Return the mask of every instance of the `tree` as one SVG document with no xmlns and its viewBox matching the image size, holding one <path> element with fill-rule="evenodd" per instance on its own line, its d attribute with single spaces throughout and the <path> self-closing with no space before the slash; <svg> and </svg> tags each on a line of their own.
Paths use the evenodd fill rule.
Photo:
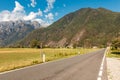
<svg viewBox="0 0 120 80">
<path fill-rule="evenodd" d="M 32 40 L 30 43 L 30 47 L 33 48 L 38 48 L 39 47 L 38 42 L 37 40 Z"/>
<path fill-rule="evenodd" d="M 116 39 L 112 41 L 112 49 L 115 49 L 116 50 L 120 48 L 120 39 Z"/>
</svg>

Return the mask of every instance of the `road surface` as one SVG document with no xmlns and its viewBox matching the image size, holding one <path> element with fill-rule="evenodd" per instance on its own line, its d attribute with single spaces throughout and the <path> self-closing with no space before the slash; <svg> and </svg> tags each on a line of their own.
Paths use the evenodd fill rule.
<svg viewBox="0 0 120 80">
<path fill-rule="evenodd" d="M 46 63 L 41 64 L 34 66 L 26 68 L 24 68 L 19 70 L 9 71 L 11 72 L 0 73 L 0 80 L 97 80 L 103 56 L 104 56 L 105 49 L 101 49 L 101 50 L 87 54 L 83 55 L 79 55 L 74 57 L 61 60 L 54 61 Z M 106 65 L 103 72 L 103 74 L 104 76 L 102 80 L 107 80 L 106 69 Z"/>
</svg>

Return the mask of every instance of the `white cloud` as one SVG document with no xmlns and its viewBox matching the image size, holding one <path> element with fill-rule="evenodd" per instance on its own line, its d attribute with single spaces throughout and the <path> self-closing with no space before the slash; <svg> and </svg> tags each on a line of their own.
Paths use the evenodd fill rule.
<svg viewBox="0 0 120 80">
<path fill-rule="evenodd" d="M 48 15 L 45 15 L 46 18 L 50 20 L 53 20 L 54 19 L 54 15 L 52 13 L 48 13 Z"/>
<path fill-rule="evenodd" d="M 13 11 L 14 12 L 23 12 L 24 10 L 24 8 L 19 2 L 15 1 L 15 7 Z"/>
<path fill-rule="evenodd" d="M 15 1 L 15 9 L 14 7 L 12 11 L 4 10 L 0 12 L 0 22 L 5 21 L 11 21 L 24 20 L 37 21 L 43 26 L 47 26 L 51 24 L 53 22 L 54 16 L 52 13 L 48 13 L 47 15 L 43 14 L 43 13 L 39 8 L 37 12 L 33 12 L 33 11 L 27 14 L 25 10 L 24 11 L 24 6 L 22 6 L 19 2 Z M 55 13 L 55 16 L 59 15 L 57 14 L 59 13 Z"/>
<path fill-rule="evenodd" d="M 38 8 L 38 13 L 36 13 L 40 16 L 42 16 L 43 15 L 41 10 L 39 9 Z"/>
<path fill-rule="evenodd" d="M 23 16 L 24 18 L 25 13 L 24 8 L 19 2 L 15 1 L 15 9 L 14 7 L 13 11 L 9 12 L 11 11 L 5 10 L 1 12 L 0 13 L 0 21 L 11 21 L 22 20 Z"/>
<path fill-rule="evenodd" d="M 38 11 L 39 12 L 30 12 L 29 15 L 23 17 L 24 20 L 33 20 L 37 18 L 38 16 L 42 16 L 42 12 L 39 8 Z"/>
<path fill-rule="evenodd" d="M 50 10 L 54 8 L 53 4 L 55 3 L 55 0 L 47 0 L 47 6 L 45 10 L 44 11 L 45 13 L 50 11 Z"/>
<path fill-rule="evenodd" d="M 32 20 L 36 18 L 37 14 L 38 13 L 33 12 L 30 12 L 29 15 L 26 16 L 22 19 L 27 20 Z"/>
<path fill-rule="evenodd" d="M 8 19 L 10 16 L 10 12 L 7 10 L 3 11 L 0 13 L 0 21 L 10 21 Z"/>
<path fill-rule="evenodd" d="M 41 19 L 36 19 L 33 21 L 36 21 L 40 23 L 42 27 L 46 27 L 50 25 L 51 23 L 45 21 Z"/>
<path fill-rule="evenodd" d="M 25 11 L 24 13 L 22 12 L 11 12 L 10 17 L 8 18 L 10 21 L 23 20 L 23 18 L 25 14 Z"/>
<path fill-rule="evenodd" d="M 34 7 L 36 6 L 37 2 L 35 0 L 31 0 L 31 6 Z"/>
<path fill-rule="evenodd" d="M 8 18 L 6 19 L 15 21 L 18 20 L 23 20 L 24 14 L 25 16 L 25 12 L 24 8 L 19 2 L 15 1 L 15 7 L 11 13 L 9 10 L 9 14 L 10 13 Z"/>
</svg>

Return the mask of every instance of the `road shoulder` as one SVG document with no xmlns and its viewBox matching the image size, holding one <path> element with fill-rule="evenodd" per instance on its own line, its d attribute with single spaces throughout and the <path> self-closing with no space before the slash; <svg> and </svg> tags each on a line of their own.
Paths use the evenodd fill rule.
<svg viewBox="0 0 120 80">
<path fill-rule="evenodd" d="M 117 58 L 107 58 L 107 62 L 108 72 L 108 80 L 120 80 L 120 75 L 119 77 L 120 73 L 120 57 L 119 59 Z"/>
</svg>

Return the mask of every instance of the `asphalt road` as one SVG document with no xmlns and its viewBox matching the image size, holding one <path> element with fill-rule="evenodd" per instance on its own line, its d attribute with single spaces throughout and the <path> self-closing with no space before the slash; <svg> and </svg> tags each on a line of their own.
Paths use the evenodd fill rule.
<svg viewBox="0 0 120 80">
<path fill-rule="evenodd" d="M 45 63 L 30 67 L 21 69 L 19 70 L 17 70 L 5 73 L 0 73 L 0 80 L 97 80 L 98 75 L 100 68 L 100 64 L 101 66 L 102 59 L 104 55 L 105 49 L 101 49 L 101 50 L 87 54 L 83 55 L 79 55 L 74 57 L 61 60 L 59 60 L 51 62 Z M 106 75 L 105 73 L 104 75 L 104 79 L 102 80 L 107 80 Z M 104 72 L 106 73 L 105 69 Z"/>
</svg>

